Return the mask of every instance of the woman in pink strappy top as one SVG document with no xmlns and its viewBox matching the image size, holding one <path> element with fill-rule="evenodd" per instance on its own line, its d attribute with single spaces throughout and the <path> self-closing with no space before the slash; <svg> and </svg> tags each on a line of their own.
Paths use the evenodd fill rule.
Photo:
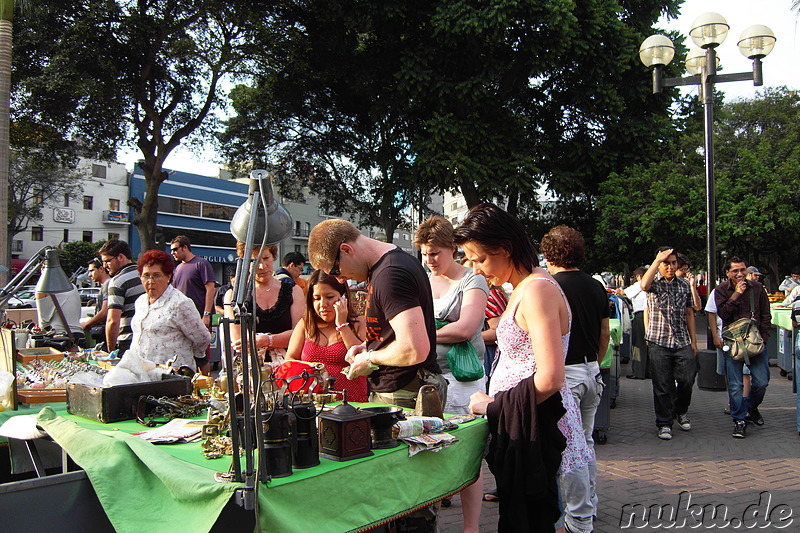
<svg viewBox="0 0 800 533">
<path fill-rule="evenodd" d="M 469 215 L 455 231 L 455 241 L 463 248 L 475 271 L 485 276 L 490 285 L 500 286 L 508 282 L 514 287 L 508 306 L 497 328 L 498 345 L 501 354 L 490 382 L 490 395 L 474 393 L 470 406 L 475 414 L 486 414 L 487 408 L 497 394 L 514 388 L 524 380 L 532 377 L 534 394 L 537 407 L 555 394 L 561 394 L 561 403 L 567 412 L 557 422 L 558 428 L 567 440 L 558 472 L 569 471 L 585 462 L 588 458 L 579 412 L 572 396 L 564 381 L 564 362 L 568 345 L 571 316 L 569 307 L 559 286 L 546 271 L 538 266 L 538 255 L 518 220 L 493 204 L 482 204 L 471 209 Z M 554 468 L 547 482 L 554 487 L 556 483 Z M 503 503 L 506 498 L 501 491 L 501 525 L 503 521 Z M 538 425 L 539 434 L 546 434 Z M 553 518 L 553 524 L 558 518 L 557 512 Z"/>
<path fill-rule="evenodd" d="M 306 300 L 306 308 L 303 318 L 299 321 L 292 334 L 285 358 L 310 362 L 322 362 L 329 374 L 336 379 L 334 390 L 347 392 L 347 400 L 357 402 L 366 402 L 368 394 L 366 376 L 349 380 L 340 371 L 347 365 L 345 358 L 348 349 L 352 346 L 362 343 L 365 336 L 365 325 L 363 316 L 355 315 L 347 286 L 321 270 L 317 270 L 310 276 Z"/>
</svg>

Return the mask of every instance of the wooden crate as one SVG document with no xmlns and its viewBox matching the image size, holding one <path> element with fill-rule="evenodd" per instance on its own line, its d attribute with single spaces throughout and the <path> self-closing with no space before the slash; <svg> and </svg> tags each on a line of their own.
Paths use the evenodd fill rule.
<svg viewBox="0 0 800 533">
<path fill-rule="evenodd" d="M 25 388 L 17 390 L 17 398 L 19 403 L 31 404 L 65 402 L 66 400 L 66 389 L 30 389 Z"/>
<path fill-rule="evenodd" d="M 22 363 L 28 363 L 37 360 L 61 360 L 65 357 L 63 353 L 51 347 L 42 347 L 38 348 L 31 348 L 19 349 L 17 352 L 17 360 Z"/>
</svg>

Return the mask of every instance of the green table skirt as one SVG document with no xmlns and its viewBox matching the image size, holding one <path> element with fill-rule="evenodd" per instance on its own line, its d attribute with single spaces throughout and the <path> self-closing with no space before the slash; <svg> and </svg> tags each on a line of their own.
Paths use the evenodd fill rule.
<svg viewBox="0 0 800 533">
<path fill-rule="evenodd" d="M 772 324 L 790 331 L 794 328 L 793 327 L 791 321 L 791 308 L 783 308 L 771 307 Z"/>
<path fill-rule="evenodd" d="M 387 450 L 374 450 L 374 456 L 343 462 L 322 459 L 319 466 L 294 472 L 292 476 L 275 480 L 257 487 L 258 511 L 262 529 L 268 532 L 314 531 L 318 533 L 360 531 L 406 514 L 456 492 L 477 479 L 487 434 L 487 424 L 482 418 L 451 432 L 460 442 L 437 453 L 424 452 L 409 458 L 406 444 Z M 129 433 L 145 429 L 134 421 L 103 424 L 67 414 L 63 404 L 55 404 L 41 411 L 39 422 L 59 445 L 85 470 L 110 521 L 118 532 L 165 532 L 184 531 L 201 532 L 210 530 L 228 500 L 243 484 L 214 482 L 213 473 L 229 471 L 230 458 L 211 460 L 203 458 L 199 443 L 155 446 Z M 38 413 L 41 406 L 0 415 L 0 422 L 9 415 Z"/>
</svg>

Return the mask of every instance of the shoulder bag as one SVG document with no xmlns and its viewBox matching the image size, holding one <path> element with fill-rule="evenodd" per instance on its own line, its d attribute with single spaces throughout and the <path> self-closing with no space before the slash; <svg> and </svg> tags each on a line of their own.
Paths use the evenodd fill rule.
<svg viewBox="0 0 800 533">
<path fill-rule="evenodd" d="M 749 299 L 750 307 L 750 317 L 742 318 L 735 321 L 724 328 L 722 332 L 723 346 L 723 350 L 736 361 L 744 360 L 746 364 L 750 365 L 750 357 L 756 356 L 764 352 L 765 347 L 763 339 L 758 329 L 758 325 L 755 319 L 754 308 L 754 288 L 750 286 L 750 295 Z"/>
</svg>

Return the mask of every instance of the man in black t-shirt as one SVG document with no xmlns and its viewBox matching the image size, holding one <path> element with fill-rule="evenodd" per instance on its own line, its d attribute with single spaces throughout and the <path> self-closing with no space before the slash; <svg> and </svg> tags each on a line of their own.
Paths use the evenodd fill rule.
<svg viewBox="0 0 800 533">
<path fill-rule="evenodd" d="M 541 249 L 550 272 L 561 287 L 569 303 L 572 315 L 569 346 L 566 359 L 565 379 L 581 412 L 582 424 L 587 445 L 593 450 L 594 442 L 592 436 L 596 411 L 599 405 L 603 387 L 598 361 L 605 355 L 610 338 L 609 315 L 609 303 L 605 288 L 588 274 L 579 270 L 585 255 L 583 236 L 577 230 L 564 226 L 556 226 L 541 240 Z M 580 532 L 593 532 L 593 516 L 597 515 L 597 496 L 595 491 L 597 468 L 596 460 L 592 459 L 586 466 L 561 475 L 561 490 L 564 503 L 565 521 L 569 531 Z"/>
<path fill-rule="evenodd" d="M 342 280 L 368 281 L 368 291 L 365 311 L 367 334 L 364 344 L 350 348 L 346 357 L 351 366 L 351 376 L 368 376 L 371 401 L 394 404 L 413 409 L 419 388 L 424 384 L 433 384 L 438 388 L 444 401 L 446 391 L 446 383 L 436 362 L 435 340 L 436 336 L 431 289 L 427 276 L 417 260 L 394 245 L 365 237 L 351 222 L 332 218 L 314 227 L 309 237 L 309 258 L 313 265 Z"/>
</svg>

